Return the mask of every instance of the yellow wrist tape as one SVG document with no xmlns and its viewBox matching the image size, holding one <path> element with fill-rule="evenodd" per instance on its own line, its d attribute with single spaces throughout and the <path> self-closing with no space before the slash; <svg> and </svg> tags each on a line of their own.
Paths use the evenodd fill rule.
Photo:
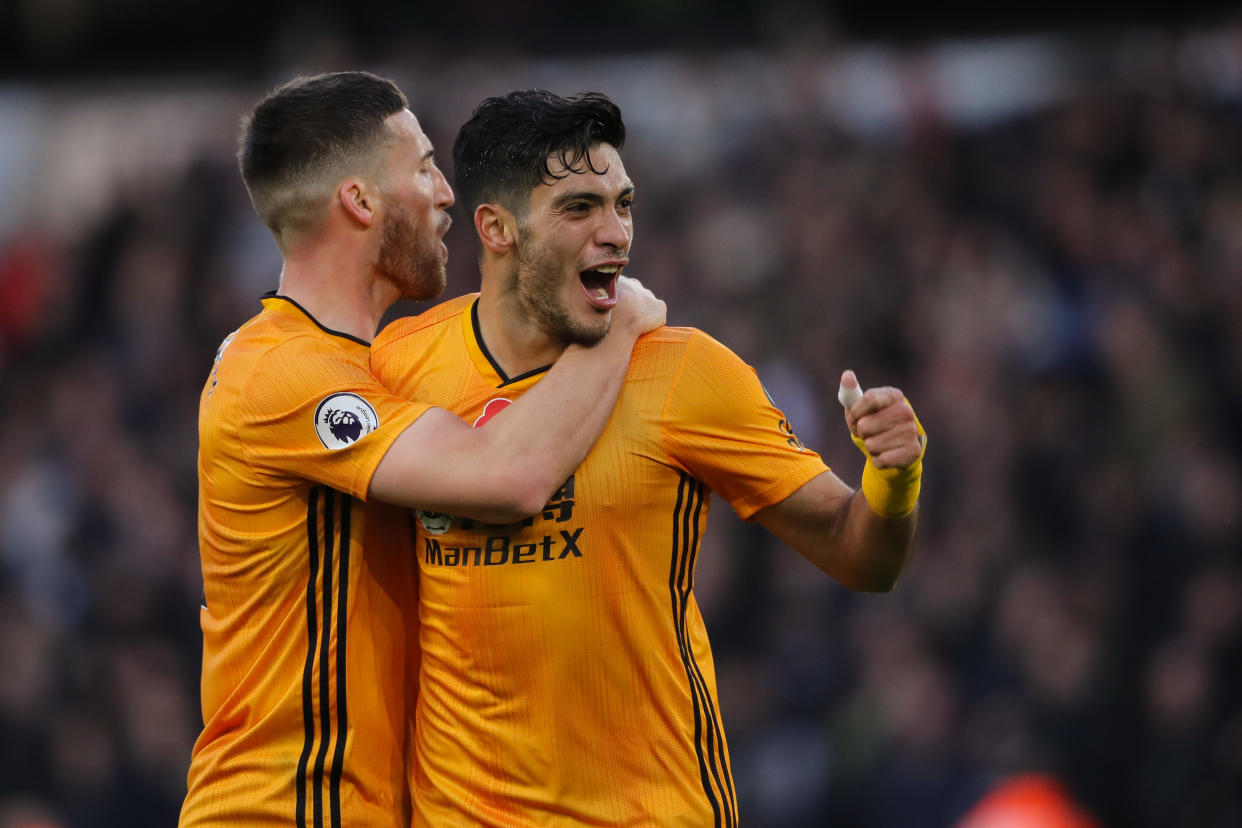
<svg viewBox="0 0 1242 828">
<path fill-rule="evenodd" d="M 887 518 L 899 518 L 910 514 L 916 506 L 921 486 L 922 460 L 926 447 L 926 433 L 916 417 L 915 422 L 922 448 L 918 458 L 906 466 L 881 469 L 876 467 L 861 438 L 851 434 L 851 438 L 867 458 L 863 471 L 861 487 L 864 496 L 871 508 L 877 515 Z"/>
</svg>

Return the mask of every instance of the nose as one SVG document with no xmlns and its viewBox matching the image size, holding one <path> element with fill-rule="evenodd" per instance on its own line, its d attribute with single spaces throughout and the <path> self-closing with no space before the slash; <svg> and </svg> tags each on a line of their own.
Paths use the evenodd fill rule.
<svg viewBox="0 0 1242 828">
<path fill-rule="evenodd" d="M 435 190 L 436 202 L 437 209 L 446 210 L 455 202 L 455 198 L 451 188 L 442 172 L 437 166 L 436 171 L 436 186 Z"/>
<path fill-rule="evenodd" d="M 614 209 L 605 209 L 602 213 L 603 217 L 595 235 L 596 242 L 601 246 L 611 247 L 623 252 L 629 249 L 632 238 L 632 221 L 628 216 L 624 216 Z"/>
</svg>

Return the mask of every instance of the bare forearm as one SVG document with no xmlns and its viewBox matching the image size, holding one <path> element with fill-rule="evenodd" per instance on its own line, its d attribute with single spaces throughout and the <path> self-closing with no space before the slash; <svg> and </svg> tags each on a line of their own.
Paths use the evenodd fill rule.
<svg viewBox="0 0 1242 828">
<path fill-rule="evenodd" d="M 596 441 L 610 417 L 627 371 L 634 338 L 611 334 L 594 347 L 570 346 L 545 377 L 522 397 L 487 424 L 495 463 L 522 469 L 534 501 L 531 512 L 539 510 L 580 464 Z"/>
<path fill-rule="evenodd" d="M 855 589 L 870 591 L 888 591 L 894 586 L 910 557 L 917 520 L 917 500 L 921 488 L 922 460 L 926 444 L 926 434 L 900 389 L 884 387 L 863 391 L 852 371 L 842 373 L 838 397 L 845 409 L 845 418 L 854 442 L 867 458 L 859 491 L 852 494 L 845 510 L 845 523 L 842 534 L 847 564 L 847 584 Z"/>
<path fill-rule="evenodd" d="M 641 333 L 659 328 L 666 319 L 666 306 L 636 280 L 621 276 L 617 283 L 618 301 L 612 317 L 612 330 L 594 347 L 570 346 L 545 377 L 517 401 L 477 429 L 439 407 L 428 409 L 396 439 L 372 475 L 367 496 L 381 501 L 497 523 L 511 522 L 538 513 L 585 457 L 611 415 L 625 377 L 634 343 Z"/>
<path fill-rule="evenodd" d="M 606 424 L 624 380 L 635 336 L 610 336 L 593 348 L 570 347 L 545 378 L 518 400 L 478 429 L 442 409 L 431 408 L 398 437 L 373 474 L 368 497 L 386 502 L 495 523 L 509 523 L 538 513 L 584 458 Z"/>
<path fill-rule="evenodd" d="M 783 501 L 756 513 L 754 519 L 830 576 L 849 588 L 862 591 L 883 592 L 892 588 L 910 558 L 918 510 L 898 518 L 882 518 L 871 508 L 861 490 L 854 491 L 828 470 L 807 483 Z"/>
<path fill-rule="evenodd" d="M 840 572 L 835 576 L 845 585 L 858 591 L 885 592 L 892 589 L 910 559 L 917 522 L 917 508 L 906 516 L 894 518 L 880 517 L 872 509 L 860 490 L 851 496 L 846 507 L 839 540 Z"/>
</svg>

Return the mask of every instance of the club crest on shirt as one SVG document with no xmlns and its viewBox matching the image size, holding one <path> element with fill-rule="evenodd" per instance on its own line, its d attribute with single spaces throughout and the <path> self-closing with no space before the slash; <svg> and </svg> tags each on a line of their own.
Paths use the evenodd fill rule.
<svg viewBox="0 0 1242 828">
<path fill-rule="evenodd" d="M 363 398 L 353 393 L 344 392 L 331 395 L 321 401 L 315 412 L 314 425 L 317 434 L 324 447 L 331 450 L 343 449 L 353 444 L 377 428 L 379 424 L 375 409 Z"/>
<path fill-rule="evenodd" d="M 427 533 L 431 535 L 438 535 L 443 534 L 451 528 L 453 519 L 451 515 L 447 514 L 422 510 L 417 510 L 418 519 Z"/>
</svg>

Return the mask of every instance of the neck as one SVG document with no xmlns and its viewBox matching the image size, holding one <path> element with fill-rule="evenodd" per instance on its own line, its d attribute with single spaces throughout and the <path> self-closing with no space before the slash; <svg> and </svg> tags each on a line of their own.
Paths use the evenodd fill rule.
<svg viewBox="0 0 1242 828">
<path fill-rule="evenodd" d="M 359 257 L 347 251 L 320 248 L 304 248 L 287 255 L 282 271 L 278 293 L 296 301 L 323 326 L 369 342 L 373 339 L 382 316 L 398 297 L 396 289 L 387 281 L 377 278 L 369 267 L 358 265 Z"/>
<path fill-rule="evenodd" d="M 485 264 L 478 309 L 480 332 L 488 351 L 508 377 L 514 377 L 554 363 L 567 347 L 566 343 L 548 335 L 522 303 L 515 288 L 500 274 L 489 273 Z"/>
</svg>

